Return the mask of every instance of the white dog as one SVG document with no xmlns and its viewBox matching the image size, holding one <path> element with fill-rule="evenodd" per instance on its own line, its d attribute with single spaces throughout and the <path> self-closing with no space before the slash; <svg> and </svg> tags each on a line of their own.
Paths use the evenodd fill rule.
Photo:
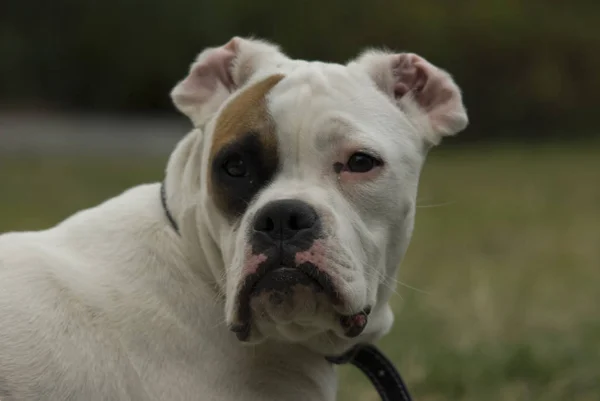
<svg viewBox="0 0 600 401">
<path fill-rule="evenodd" d="M 265 41 L 235 38 L 224 46 L 204 50 L 171 93 L 175 106 L 192 120 L 195 128 L 177 145 L 168 162 L 165 182 L 138 186 L 96 207 L 77 213 L 52 229 L 38 232 L 9 233 L 0 236 L 0 399 L 5 400 L 234 400 L 249 401 L 334 400 L 337 392 L 335 369 L 323 356 L 340 354 L 359 342 L 372 342 L 389 331 L 394 317 L 387 301 L 394 288 L 394 276 L 411 238 L 419 174 L 429 147 L 467 127 L 467 117 L 458 88 L 448 74 L 415 54 L 368 51 L 347 65 L 293 60 Z"/>
</svg>

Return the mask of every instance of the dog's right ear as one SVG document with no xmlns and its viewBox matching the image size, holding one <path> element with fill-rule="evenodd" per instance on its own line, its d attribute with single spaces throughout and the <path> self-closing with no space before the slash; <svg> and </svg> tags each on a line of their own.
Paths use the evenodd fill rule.
<svg viewBox="0 0 600 401">
<path fill-rule="evenodd" d="M 423 122 L 421 131 L 427 141 L 434 145 L 439 143 L 442 137 L 453 135 L 465 129 L 468 124 L 468 118 L 460 89 L 449 74 L 416 54 L 408 53 L 394 53 L 372 50 L 364 53 L 351 64 L 360 66 L 371 78 L 380 90 L 409 115 Z"/>
<path fill-rule="evenodd" d="M 281 53 L 278 47 L 267 42 L 259 40 L 234 37 L 225 45 L 215 48 L 208 48 L 201 52 L 190 68 L 189 74 L 175 86 L 171 93 L 171 97 L 178 110 L 190 118 L 195 126 L 200 126 L 212 115 L 217 111 L 230 95 L 247 82 L 257 69 L 266 64 L 274 65 L 288 58 Z"/>
</svg>

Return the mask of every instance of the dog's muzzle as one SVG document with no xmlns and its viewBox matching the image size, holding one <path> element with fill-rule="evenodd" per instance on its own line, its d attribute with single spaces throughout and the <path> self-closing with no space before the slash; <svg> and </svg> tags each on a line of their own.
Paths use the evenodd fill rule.
<svg viewBox="0 0 600 401">
<path fill-rule="evenodd" d="M 237 335 L 240 340 L 245 341 L 249 336 L 252 311 L 260 310 L 260 315 L 268 315 L 275 320 L 281 322 L 292 321 L 295 316 L 316 310 L 320 298 L 338 306 L 341 301 L 330 276 L 325 272 L 325 251 L 322 238 L 323 234 L 320 216 L 312 206 L 305 202 L 293 199 L 270 202 L 258 211 L 254 219 L 250 241 L 251 257 L 245 267 L 245 278 L 238 296 L 237 312 L 238 320 L 231 328 Z M 347 337 L 354 337 L 360 335 L 367 323 L 368 308 L 361 312 L 350 316 L 340 316 L 340 323 Z"/>
</svg>

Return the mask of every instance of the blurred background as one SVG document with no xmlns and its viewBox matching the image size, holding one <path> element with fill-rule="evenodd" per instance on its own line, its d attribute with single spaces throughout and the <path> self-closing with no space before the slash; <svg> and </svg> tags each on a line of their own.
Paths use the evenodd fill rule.
<svg viewBox="0 0 600 401">
<path fill-rule="evenodd" d="M 380 344 L 396 363 L 417 400 L 600 400 L 600 135 L 597 116 L 600 103 L 600 1 L 550 0 L 359 1 L 197 0 L 73 0 L 35 1 L 1 0 L 0 11 L 0 232 L 48 228 L 77 210 L 94 205 L 136 184 L 162 180 L 165 163 L 174 145 L 190 128 L 187 121 L 175 113 L 168 95 L 175 82 L 184 76 L 195 55 L 205 47 L 223 44 L 235 35 L 254 35 L 276 41 L 291 57 L 346 62 L 368 45 L 415 52 L 451 72 L 462 89 L 472 124 L 467 130 L 433 151 L 423 173 L 414 239 L 398 276 L 395 329 Z M 345 401 L 378 399 L 368 383 L 351 368 L 343 368 L 339 399 Z"/>
</svg>

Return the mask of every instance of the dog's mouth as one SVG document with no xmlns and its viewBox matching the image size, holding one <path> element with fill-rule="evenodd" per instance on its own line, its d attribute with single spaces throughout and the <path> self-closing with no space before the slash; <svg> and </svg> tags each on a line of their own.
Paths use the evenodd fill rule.
<svg viewBox="0 0 600 401">
<path fill-rule="evenodd" d="M 281 265 L 279 268 L 269 271 L 261 276 L 259 276 L 257 281 L 250 290 L 249 296 L 257 294 L 263 291 L 278 291 L 285 292 L 295 285 L 301 285 L 311 287 L 313 290 L 326 292 L 325 288 L 327 284 L 322 280 L 320 281 L 314 276 L 310 275 L 298 268 L 289 268 Z"/>
<path fill-rule="evenodd" d="M 249 340 L 252 327 L 252 313 L 251 301 L 253 297 L 259 296 L 263 293 L 268 293 L 270 302 L 277 304 L 287 297 L 292 296 L 293 291 L 299 287 L 304 287 L 315 293 L 323 293 L 333 305 L 340 305 L 342 301 L 338 292 L 333 284 L 331 277 L 310 263 L 305 263 L 294 268 L 279 266 L 274 269 L 264 269 L 248 276 L 238 294 L 237 309 L 238 322 L 230 326 L 230 330 L 236 334 L 238 340 L 245 342 Z M 338 319 L 345 336 L 349 338 L 354 338 L 362 333 L 367 324 L 371 307 L 367 307 L 358 313 L 347 315 L 338 314 Z"/>
</svg>

